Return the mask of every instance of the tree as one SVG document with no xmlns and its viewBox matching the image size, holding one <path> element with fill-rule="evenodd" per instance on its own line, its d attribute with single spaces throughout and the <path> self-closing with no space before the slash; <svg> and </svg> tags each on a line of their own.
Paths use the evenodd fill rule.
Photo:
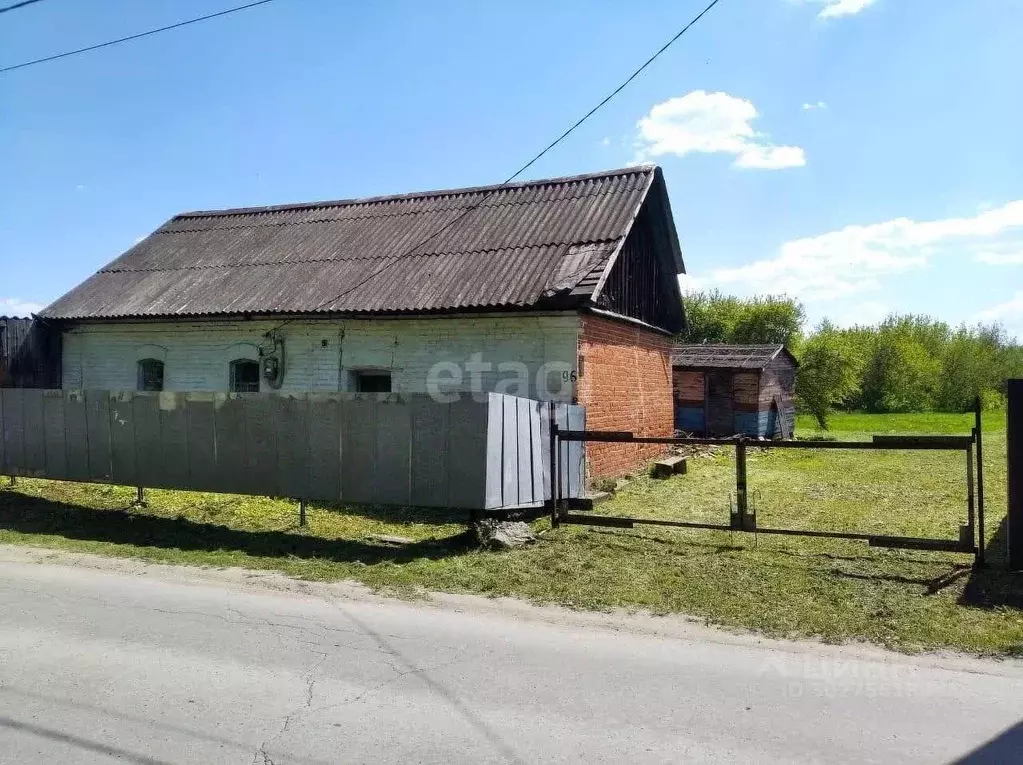
<svg viewBox="0 0 1023 765">
<path fill-rule="evenodd" d="M 859 364 L 854 347 L 842 333 L 826 323 L 803 345 L 796 381 L 796 397 L 798 406 L 814 415 L 821 428 L 828 429 L 828 417 L 834 406 L 844 404 L 859 388 Z"/>
<path fill-rule="evenodd" d="M 882 325 L 877 335 L 872 353 L 865 366 L 862 382 L 862 403 L 869 412 L 909 412 L 930 410 L 933 406 L 933 394 L 941 368 L 939 360 L 932 357 L 925 346 L 903 325 L 894 322 Z"/>
<path fill-rule="evenodd" d="M 698 292 L 685 297 L 684 304 L 688 326 L 681 339 L 693 343 L 774 344 L 797 345 L 801 338 L 805 314 L 803 307 L 798 301 L 782 296 L 770 296 L 747 298 L 726 296 L 716 290 L 711 292 Z"/>
<path fill-rule="evenodd" d="M 892 315 L 879 324 L 838 328 L 826 320 L 804 340 L 802 332 L 805 315 L 801 303 L 790 298 L 773 296 L 741 298 L 714 291 L 691 294 L 684 301 L 689 325 L 679 340 L 694 343 L 785 344 L 801 362 L 796 385 L 797 406 L 815 415 L 823 428 L 833 407 L 883 412 L 939 410 L 958 412 L 969 410 L 978 395 L 987 407 L 1004 406 L 1005 380 L 1023 376 L 1023 346 L 998 324 L 952 327 L 945 323 L 924 315 Z"/>
</svg>

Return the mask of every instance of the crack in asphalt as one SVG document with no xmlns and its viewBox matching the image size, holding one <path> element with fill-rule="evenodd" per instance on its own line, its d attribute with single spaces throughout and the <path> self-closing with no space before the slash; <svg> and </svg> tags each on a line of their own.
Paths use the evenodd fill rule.
<svg viewBox="0 0 1023 765">
<path fill-rule="evenodd" d="M 268 751 L 269 747 L 289 730 L 292 719 L 306 709 L 311 707 L 314 694 L 314 687 L 317 680 L 315 676 L 316 672 L 325 662 L 330 654 L 326 652 L 320 652 L 320 658 L 309 667 L 302 677 L 306 684 L 304 706 L 296 707 L 284 715 L 280 729 L 272 736 L 262 742 L 252 757 L 254 765 L 258 765 L 258 758 L 262 756 L 264 765 L 273 765 L 273 761 Z"/>
</svg>

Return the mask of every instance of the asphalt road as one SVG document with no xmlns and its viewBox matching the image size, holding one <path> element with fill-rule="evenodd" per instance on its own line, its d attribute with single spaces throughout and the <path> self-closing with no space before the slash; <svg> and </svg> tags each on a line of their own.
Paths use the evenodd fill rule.
<svg viewBox="0 0 1023 765">
<path fill-rule="evenodd" d="M 427 604 L 380 599 L 345 587 L 291 583 L 281 577 L 212 573 L 60 557 L 54 563 L 3 547 L 0 557 L 0 763 L 66 763 L 635 762 L 777 763 L 784 762 L 950 762 L 975 749 L 975 762 L 1023 762 L 1023 670 L 1019 663 L 943 658 L 910 658 L 873 650 L 768 641 L 719 633 L 666 619 L 588 615 L 447 596 Z"/>
</svg>

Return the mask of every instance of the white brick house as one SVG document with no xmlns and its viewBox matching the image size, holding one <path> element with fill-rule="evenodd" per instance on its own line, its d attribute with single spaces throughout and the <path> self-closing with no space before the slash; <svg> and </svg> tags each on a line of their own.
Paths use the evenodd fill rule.
<svg viewBox="0 0 1023 765">
<path fill-rule="evenodd" d="M 511 381 L 511 373 L 501 374 L 500 364 L 511 361 L 525 363 L 531 384 L 528 390 L 509 390 L 505 392 L 530 397 L 544 396 L 535 386 L 536 375 L 546 363 L 551 369 L 576 369 L 579 327 L 577 315 L 507 315 L 443 316 L 425 318 L 305 320 L 284 324 L 270 320 L 222 321 L 80 323 L 64 331 L 62 377 L 64 389 L 135 389 L 138 384 L 138 363 L 150 358 L 163 362 L 163 389 L 175 391 L 226 391 L 231 389 L 230 363 L 240 358 L 257 362 L 267 332 L 277 330 L 285 349 L 285 368 L 280 391 L 356 391 L 359 373 L 389 372 L 392 392 L 427 392 L 427 377 L 440 361 L 462 366 L 477 353 L 493 368 L 480 374 L 484 390 L 493 390 L 501 377 Z M 572 385 L 553 376 L 546 388 L 560 398 L 571 398 Z M 469 383 L 467 376 L 459 387 L 450 374 L 442 372 L 434 377 L 441 390 L 466 389 Z"/>
<path fill-rule="evenodd" d="M 652 435 L 671 434 L 671 387 L 670 338 L 685 326 L 677 277 L 684 267 L 661 171 L 652 165 L 586 175 L 516 184 L 353 200 L 179 214 L 39 314 L 62 335 L 61 377 L 63 388 L 195 391 L 318 391 L 423 392 L 483 389 L 542 399 L 573 400 L 605 412 L 623 412 L 612 425 Z M 627 395 L 630 390 L 642 392 L 643 407 L 610 406 L 607 397 Z"/>
</svg>

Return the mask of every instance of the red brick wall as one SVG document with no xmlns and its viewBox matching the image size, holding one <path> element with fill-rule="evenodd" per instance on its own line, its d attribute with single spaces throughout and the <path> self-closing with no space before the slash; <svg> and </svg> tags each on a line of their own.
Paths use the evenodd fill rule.
<svg viewBox="0 0 1023 765">
<path fill-rule="evenodd" d="M 582 370 L 577 389 L 579 403 L 586 407 L 586 429 L 628 431 L 645 436 L 671 436 L 673 430 L 672 371 L 670 360 L 670 337 L 629 323 L 582 313 L 579 342 L 580 366 Z M 656 444 L 586 443 L 589 478 L 620 476 L 640 468 L 648 461 L 663 453 L 664 447 Z"/>
</svg>

